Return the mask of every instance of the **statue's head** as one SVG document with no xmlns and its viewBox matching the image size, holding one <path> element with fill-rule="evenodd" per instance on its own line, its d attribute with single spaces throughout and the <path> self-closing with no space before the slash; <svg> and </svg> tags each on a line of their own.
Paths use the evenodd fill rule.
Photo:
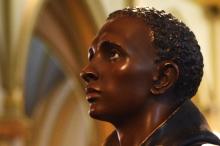
<svg viewBox="0 0 220 146">
<path fill-rule="evenodd" d="M 112 121 L 131 115 L 136 112 L 149 105 L 160 97 L 167 97 L 172 96 L 181 101 L 185 99 L 190 98 L 195 95 L 201 80 L 203 73 L 203 60 L 198 43 L 192 31 L 184 24 L 170 14 L 163 11 L 159 11 L 152 8 L 127 8 L 113 12 L 109 16 L 106 22 L 97 34 L 90 47 L 88 53 L 89 63 L 82 71 L 81 76 L 87 84 L 86 92 L 87 94 L 87 99 L 90 104 L 90 115 L 95 118 L 103 120 Z"/>
</svg>

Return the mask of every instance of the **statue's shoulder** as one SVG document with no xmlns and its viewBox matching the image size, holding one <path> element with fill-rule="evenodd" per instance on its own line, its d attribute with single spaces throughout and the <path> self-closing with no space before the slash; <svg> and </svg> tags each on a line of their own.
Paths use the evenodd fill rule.
<svg viewBox="0 0 220 146">
<path fill-rule="evenodd" d="M 174 113 L 170 119 L 169 119 L 158 129 L 146 140 L 142 146 L 203 146 L 205 144 L 215 144 L 220 146 L 220 141 L 217 136 L 215 136 L 209 128 L 209 126 L 206 120 L 202 114 L 196 106 L 189 100 L 188 100 L 180 106 L 178 110 Z"/>
</svg>

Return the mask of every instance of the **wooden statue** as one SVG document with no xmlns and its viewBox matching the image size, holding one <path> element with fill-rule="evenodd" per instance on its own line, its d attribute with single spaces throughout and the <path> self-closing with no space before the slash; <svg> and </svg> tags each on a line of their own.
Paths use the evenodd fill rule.
<svg viewBox="0 0 220 146">
<path fill-rule="evenodd" d="M 206 143 L 220 145 L 220 140 L 211 132 L 205 119 L 196 106 L 192 103 L 191 98 L 196 93 L 203 74 L 203 58 L 197 41 L 192 31 L 183 23 L 170 14 L 163 11 L 159 11 L 153 8 L 127 8 L 113 12 L 108 18 L 93 41 L 88 51 L 89 64 L 83 68 L 81 76 L 86 83 L 86 98 L 89 103 L 89 113 L 92 118 L 109 122 L 114 125 L 115 130 L 107 139 L 104 146 L 199 146 Z"/>
</svg>

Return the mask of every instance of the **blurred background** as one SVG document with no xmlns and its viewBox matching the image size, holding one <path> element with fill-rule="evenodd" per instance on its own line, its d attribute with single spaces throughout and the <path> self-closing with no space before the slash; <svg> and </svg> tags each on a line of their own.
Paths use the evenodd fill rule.
<svg viewBox="0 0 220 146">
<path fill-rule="evenodd" d="M 88 108 L 83 90 L 83 86 L 79 77 L 80 70 L 87 62 L 87 49 L 94 36 L 105 20 L 108 14 L 115 10 L 129 6 L 152 6 L 158 9 L 163 9 L 174 14 L 177 17 L 184 21 L 192 30 L 195 34 L 201 47 L 204 58 L 205 67 L 203 79 L 197 95 L 193 99 L 196 104 L 205 115 L 211 127 L 216 133 L 220 132 L 220 56 L 220 15 L 220 0 L 148 0 L 0 0 L 0 146 L 100 146 L 104 139 L 112 130 L 112 126 L 108 123 L 96 121 L 90 118 L 87 113 Z"/>
</svg>

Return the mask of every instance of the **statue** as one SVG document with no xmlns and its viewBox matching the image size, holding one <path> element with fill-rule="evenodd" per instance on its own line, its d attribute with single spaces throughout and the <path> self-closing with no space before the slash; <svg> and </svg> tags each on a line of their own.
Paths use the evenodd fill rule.
<svg viewBox="0 0 220 146">
<path fill-rule="evenodd" d="M 92 118 L 109 122 L 113 124 L 116 130 L 107 138 L 104 146 L 199 146 L 203 144 L 211 144 L 220 145 L 220 140 L 211 132 L 207 123 L 204 117 L 192 102 L 191 99 L 196 93 L 203 74 L 203 58 L 197 41 L 192 31 L 183 23 L 170 14 L 153 8 L 127 8 L 111 13 L 93 41 L 88 51 L 89 64 L 82 69 L 81 76 L 86 83 L 86 98 L 89 103 L 89 113 Z"/>
</svg>

